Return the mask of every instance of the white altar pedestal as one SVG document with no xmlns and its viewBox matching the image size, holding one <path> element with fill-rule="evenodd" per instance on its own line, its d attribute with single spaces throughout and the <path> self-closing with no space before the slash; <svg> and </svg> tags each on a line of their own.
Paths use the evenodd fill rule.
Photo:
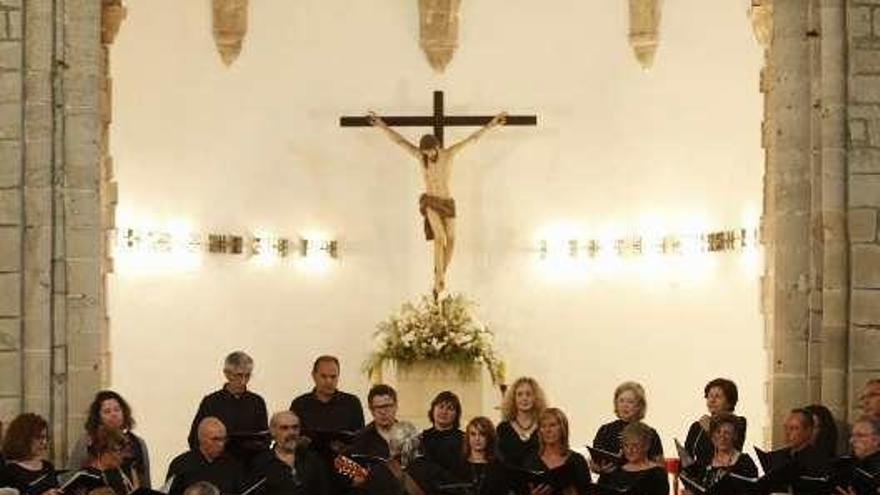
<svg viewBox="0 0 880 495">
<path fill-rule="evenodd" d="M 463 376 L 458 367 L 437 361 L 425 361 L 409 365 L 397 365 L 393 363 L 386 363 L 373 379 L 375 383 L 384 383 L 394 387 L 398 395 L 398 419 L 411 422 L 421 429 L 429 427 L 428 412 L 432 400 L 439 393 L 446 390 L 454 392 L 459 398 L 462 404 L 461 426 L 464 427 L 471 417 L 482 415 L 497 421 L 498 410 L 501 400 L 500 392 L 493 386 L 487 370 L 480 366 L 475 366 Z"/>
</svg>

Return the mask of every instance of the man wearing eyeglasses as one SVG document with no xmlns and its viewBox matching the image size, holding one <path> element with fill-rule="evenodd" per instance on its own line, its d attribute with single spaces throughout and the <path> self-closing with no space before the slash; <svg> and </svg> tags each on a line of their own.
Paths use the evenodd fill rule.
<svg viewBox="0 0 880 495">
<path fill-rule="evenodd" d="M 368 393 L 368 405 L 373 421 L 358 433 L 348 451 L 348 453 L 371 456 L 387 459 L 390 455 L 389 442 L 391 428 L 397 421 L 396 417 L 397 409 L 397 393 L 390 385 L 378 384 L 372 387 Z"/>
<path fill-rule="evenodd" d="M 254 365 L 253 360 L 249 355 L 241 351 L 234 351 L 226 357 L 223 370 L 226 382 L 221 389 L 204 397 L 194 418 L 188 440 L 191 448 L 195 449 L 198 445 L 197 426 L 204 417 L 216 417 L 224 424 L 229 438 L 226 448 L 227 453 L 249 470 L 254 457 L 268 448 L 268 415 L 264 399 L 259 395 L 247 390 L 247 385 L 251 377 Z"/>
</svg>

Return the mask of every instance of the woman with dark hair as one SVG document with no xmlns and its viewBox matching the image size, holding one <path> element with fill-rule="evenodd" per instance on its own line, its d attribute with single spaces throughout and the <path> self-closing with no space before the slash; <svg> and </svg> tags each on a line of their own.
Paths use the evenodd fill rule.
<svg viewBox="0 0 880 495">
<path fill-rule="evenodd" d="M 739 423 L 735 415 L 727 413 L 719 413 L 711 418 L 709 433 L 714 449 L 714 454 L 709 464 L 698 463 L 686 469 L 684 474 L 704 487 L 709 488 L 724 480 L 722 485 L 712 488 L 712 493 L 719 495 L 739 495 L 749 493 L 753 487 L 743 482 L 738 481 L 738 477 L 728 476 L 732 473 L 745 478 L 756 478 L 758 474 L 757 467 L 749 455 L 738 450 L 734 445 L 739 441 L 738 434 Z"/>
<path fill-rule="evenodd" d="M 732 414 L 738 401 L 738 392 L 736 384 L 732 381 L 724 378 L 716 378 L 707 383 L 704 389 L 704 395 L 708 412 L 690 426 L 685 443 L 685 448 L 697 462 L 706 465 L 710 463 L 715 451 L 709 433 L 710 421 L 713 416 L 722 413 Z M 737 423 L 737 440 L 734 446 L 737 450 L 741 450 L 745 439 L 747 422 L 744 416 L 735 416 Z"/>
<path fill-rule="evenodd" d="M 465 429 L 465 440 L 463 444 L 461 461 L 456 473 L 463 482 L 471 484 L 474 495 L 505 495 L 507 491 L 507 486 L 501 464 L 496 457 L 496 441 L 495 428 L 490 419 L 481 415 L 470 420 Z"/>
<path fill-rule="evenodd" d="M 91 485 L 96 487 L 90 489 L 84 488 L 73 492 L 78 495 L 127 495 L 134 490 L 133 483 L 123 471 L 124 456 L 128 446 L 128 439 L 122 431 L 116 428 L 107 427 L 102 425 L 98 427 L 91 439 L 91 443 L 88 448 L 90 460 L 89 466 L 82 470 L 101 480 Z"/>
<path fill-rule="evenodd" d="M 648 453 L 652 439 L 652 429 L 637 421 L 628 424 L 621 433 L 622 452 L 625 463 L 613 471 L 604 475 L 599 485 L 601 494 L 605 491 L 623 493 L 631 493 L 641 495 L 668 495 L 669 491 L 668 477 L 665 466 L 649 458 Z"/>
<path fill-rule="evenodd" d="M 464 435 L 460 429 L 461 404 L 457 395 L 450 391 L 443 391 L 434 398 L 428 411 L 428 418 L 433 426 L 421 432 L 421 439 L 424 456 L 430 461 L 451 473 L 457 468 L 460 459 L 464 441 Z"/>
<path fill-rule="evenodd" d="M 99 428 L 103 427 L 120 430 L 124 435 L 127 441 L 123 455 L 122 470 L 131 482 L 135 488 L 151 488 L 148 450 L 145 441 L 131 431 L 135 425 L 130 406 L 118 393 L 108 390 L 104 390 L 97 393 L 89 408 L 88 417 L 85 424 L 85 432 L 76 442 L 70 453 L 67 465 L 69 469 L 77 470 L 89 465 L 92 459 L 89 454 L 89 449 Z"/>
<path fill-rule="evenodd" d="M 48 454 L 48 425 L 45 419 L 33 413 L 25 413 L 16 417 L 9 425 L 3 440 L 2 451 L 6 461 L 0 480 L 0 485 L 15 488 L 22 494 L 26 493 L 36 495 L 44 494 L 53 495 L 59 493 L 57 476 L 54 466 L 46 458 Z"/>
<path fill-rule="evenodd" d="M 826 407 L 820 404 L 813 404 L 802 408 L 813 416 L 814 424 L 811 442 L 818 452 L 829 459 L 833 459 L 837 457 L 837 453 L 838 431 L 836 422 L 830 410 Z"/>
<path fill-rule="evenodd" d="M 569 430 L 567 418 L 559 408 L 547 408 L 538 417 L 538 429 L 539 447 L 537 452 L 524 460 L 524 467 L 529 470 L 536 471 L 547 471 L 566 466 L 571 474 L 570 483 L 566 486 L 554 487 L 546 483 L 534 484 L 529 484 L 528 488 L 530 495 L 585 495 L 591 492 L 592 483 L 588 466 L 586 461 L 582 455 L 570 449 L 569 442 Z"/>
</svg>

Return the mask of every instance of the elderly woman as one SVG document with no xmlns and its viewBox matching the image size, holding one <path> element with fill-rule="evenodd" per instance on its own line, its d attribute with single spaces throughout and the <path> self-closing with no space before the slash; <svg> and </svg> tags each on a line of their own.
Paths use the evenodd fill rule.
<svg viewBox="0 0 880 495">
<path fill-rule="evenodd" d="M 90 464 L 89 447 L 93 442 L 96 433 L 100 427 L 120 430 L 126 438 L 126 445 L 123 454 L 122 470 L 127 478 L 131 481 L 135 488 L 142 487 L 151 487 L 148 449 L 144 440 L 132 432 L 135 423 L 130 406 L 117 392 L 107 390 L 97 392 L 90 406 L 84 432 L 78 439 L 71 450 L 67 465 L 69 469 L 76 470 Z"/>
<path fill-rule="evenodd" d="M 638 382 L 628 381 L 619 385 L 614 391 L 614 412 L 618 419 L 601 426 L 594 437 L 593 447 L 614 453 L 621 453 L 621 433 L 628 424 L 643 420 L 646 413 L 647 403 L 644 389 Z M 659 436 L 655 430 L 649 427 L 651 432 L 651 441 L 648 453 L 649 458 L 658 462 L 663 462 L 663 452 L 662 443 Z M 591 467 L 595 472 L 604 473 L 612 471 L 615 466 L 605 463 L 591 462 Z"/>
<path fill-rule="evenodd" d="M 420 436 L 418 430 L 409 422 L 399 421 L 390 428 L 388 441 L 390 457 L 386 462 L 373 465 L 370 469 L 370 474 L 363 488 L 368 495 L 431 495 L 440 493 L 439 487 L 445 484 L 454 483 L 458 481 L 441 468 L 420 455 Z"/>
<path fill-rule="evenodd" d="M 498 440 L 498 450 L 501 461 L 512 466 L 521 466 L 526 458 L 537 453 L 538 447 L 538 439 L 536 433 L 538 426 L 538 418 L 546 407 L 546 399 L 543 391 L 535 379 L 528 377 L 519 377 L 506 391 L 501 405 L 502 419 L 496 429 Z"/>
<path fill-rule="evenodd" d="M 714 449 L 714 453 L 709 464 L 696 464 L 688 468 L 686 472 L 703 486 L 708 488 L 724 480 L 723 484 L 714 487 L 712 492 L 718 495 L 737 495 L 749 493 L 753 487 L 737 478 L 756 478 L 758 474 L 757 466 L 748 454 L 740 452 L 735 446 L 739 440 L 738 435 L 739 424 L 735 415 L 724 413 L 719 413 L 711 418 L 709 433 Z M 730 477 L 731 472 L 738 477 Z"/>
<path fill-rule="evenodd" d="M 490 419 L 482 416 L 472 418 L 465 428 L 465 440 L 461 461 L 456 471 L 457 476 L 462 482 L 470 484 L 475 495 L 506 495 L 508 491 L 508 485 L 504 477 L 505 473 L 496 455 L 496 443 L 495 428 Z"/>
<path fill-rule="evenodd" d="M 537 452 L 525 460 L 524 467 L 529 470 L 536 471 L 549 471 L 566 466 L 568 473 L 565 477 L 567 484 L 560 486 L 552 486 L 546 483 L 530 484 L 528 488 L 531 495 L 585 495 L 590 492 L 592 483 L 586 461 L 582 455 L 571 450 L 569 444 L 569 430 L 567 418 L 562 411 L 556 408 L 548 408 L 541 413 L 538 420 L 539 424 L 539 448 Z"/>
<path fill-rule="evenodd" d="M 6 462 L 0 477 L 0 486 L 15 488 L 21 493 L 26 493 L 34 495 L 47 494 L 54 495 L 58 493 L 58 483 L 55 469 L 51 462 L 46 459 L 48 455 L 48 425 L 45 419 L 36 414 L 26 413 L 18 416 L 8 425 L 7 430 L 3 439 L 2 452 Z"/>
<path fill-rule="evenodd" d="M 860 472 L 857 476 L 849 475 L 840 479 L 842 486 L 837 485 L 835 493 L 839 495 L 865 495 L 878 493 L 876 486 L 867 479 L 873 476 L 874 480 L 880 477 L 880 419 L 870 416 L 862 416 L 853 425 L 850 440 L 855 465 L 852 473 Z"/>
<path fill-rule="evenodd" d="M 449 472 L 453 472 L 458 466 L 464 443 L 464 433 L 460 430 L 461 404 L 457 395 L 450 391 L 443 391 L 437 395 L 431 403 L 428 413 L 428 419 L 432 422 L 432 427 L 423 431 L 421 435 L 422 446 L 425 457 L 430 461 L 435 463 Z"/>
<path fill-rule="evenodd" d="M 668 477 L 664 466 L 648 457 L 648 452 L 652 439 L 652 429 L 637 421 L 628 424 L 621 433 L 622 451 L 625 463 L 613 471 L 603 476 L 599 486 L 604 490 L 632 493 L 643 495 L 668 495 L 669 491 Z"/>
<path fill-rule="evenodd" d="M 709 434 L 710 421 L 712 416 L 722 413 L 732 414 L 738 401 L 738 391 L 735 383 L 730 380 L 722 378 L 716 378 L 707 383 L 704 389 L 704 395 L 708 412 L 690 426 L 685 443 L 685 448 L 697 462 L 706 465 L 711 461 L 715 450 Z M 745 439 L 747 423 L 745 417 L 735 416 L 737 423 L 737 440 L 734 447 L 741 451 Z"/>
</svg>

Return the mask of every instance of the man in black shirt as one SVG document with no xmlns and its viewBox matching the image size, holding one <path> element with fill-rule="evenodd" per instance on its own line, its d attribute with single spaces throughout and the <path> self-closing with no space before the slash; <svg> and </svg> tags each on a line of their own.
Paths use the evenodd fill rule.
<svg viewBox="0 0 880 495">
<path fill-rule="evenodd" d="M 786 419 L 784 424 L 787 447 L 774 452 L 770 467 L 773 472 L 784 473 L 778 483 L 774 483 L 772 487 L 773 491 L 789 492 L 795 495 L 824 493 L 826 489 L 820 482 L 828 473 L 830 468 L 830 460 L 811 443 L 813 430 L 815 426 L 812 414 L 804 409 L 793 409 Z"/>
<path fill-rule="evenodd" d="M 462 464 L 464 433 L 460 430 L 461 404 L 457 395 L 450 391 L 443 391 L 434 398 L 428 411 L 428 417 L 433 426 L 421 432 L 421 442 L 424 456 L 430 461 L 449 472 L 455 472 Z"/>
<path fill-rule="evenodd" d="M 227 381 L 223 388 L 203 398 L 193 421 L 188 440 L 191 448 L 197 448 L 197 427 L 203 418 L 212 417 L 218 418 L 225 426 L 229 440 L 226 450 L 229 455 L 237 460 L 248 470 L 253 457 L 269 447 L 266 439 L 268 427 L 267 408 L 262 397 L 246 389 L 253 370 L 253 359 L 242 351 L 236 351 L 226 357 L 223 371 Z"/>
<path fill-rule="evenodd" d="M 390 452 L 388 443 L 391 428 L 397 421 L 396 417 L 397 407 L 397 393 L 390 385 L 378 384 L 372 387 L 368 393 L 368 405 L 374 420 L 358 433 L 347 451 L 352 454 L 372 456 L 387 459 Z"/>
<path fill-rule="evenodd" d="M 362 429 L 364 425 L 363 409 L 359 399 L 354 395 L 337 390 L 340 367 L 337 357 L 324 355 L 317 358 L 313 364 L 312 377 L 315 385 L 312 391 L 296 397 L 291 403 L 290 408 L 300 419 L 306 435 L 314 431 L 331 432 L 344 431 L 354 433 Z"/>
<path fill-rule="evenodd" d="M 284 411 L 273 414 L 270 423 L 270 430 L 274 443 L 273 448 L 265 452 L 255 459 L 257 478 L 266 477 L 264 495 L 330 495 L 330 491 L 328 474 L 324 464 L 317 454 L 302 446 L 300 434 L 300 420 L 292 411 Z"/>
<path fill-rule="evenodd" d="M 197 447 L 177 456 L 170 464 L 166 480 L 174 478 L 168 495 L 180 495 L 190 486 L 199 481 L 206 481 L 216 486 L 221 492 L 226 494 L 239 493 L 242 488 L 243 473 L 240 463 L 225 454 L 224 450 L 226 439 L 226 429 L 221 421 L 214 417 L 207 417 L 200 421 L 197 427 Z"/>
</svg>

